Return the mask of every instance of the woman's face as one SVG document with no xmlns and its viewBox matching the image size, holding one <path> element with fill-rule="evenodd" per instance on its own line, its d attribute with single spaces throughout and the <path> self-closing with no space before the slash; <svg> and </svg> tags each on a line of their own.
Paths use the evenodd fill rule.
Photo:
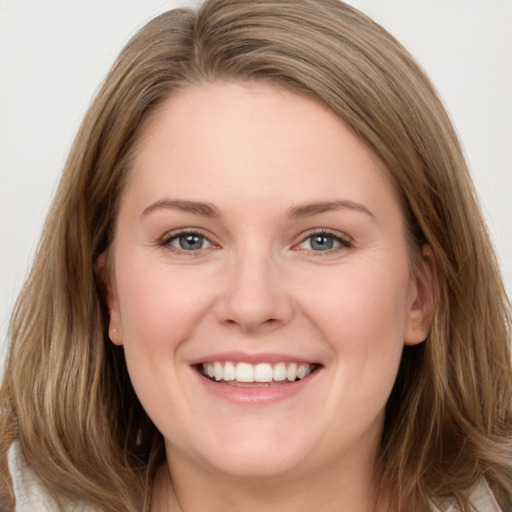
<svg viewBox="0 0 512 512">
<path fill-rule="evenodd" d="M 136 158 L 121 203 L 110 259 L 113 264 L 109 282 L 110 336 L 114 343 L 123 345 L 130 376 L 141 403 L 164 437 L 170 462 L 237 476 L 267 476 L 317 471 L 349 464 L 356 473 L 374 457 L 383 422 L 384 408 L 395 379 L 404 344 L 420 343 L 428 330 L 429 272 L 412 272 L 408 258 L 402 213 L 390 179 L 382 164 L 332 112 L 315 101 L 269 85 L 220 83 L 190 87 L 173 94 L 146 128 L 137 146 Z"/>
</svg>

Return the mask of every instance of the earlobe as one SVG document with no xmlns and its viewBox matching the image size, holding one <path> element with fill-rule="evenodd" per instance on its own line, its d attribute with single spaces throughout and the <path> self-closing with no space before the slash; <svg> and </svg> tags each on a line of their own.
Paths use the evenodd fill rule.
<svg viewBox="0 0 512 512">
<path fill-rule="evenodd" d="M 110 312 L 109 333 L 109 337 L 112 342 L 116 345 L 121 346 L 122 344 L 122 338 L 120 326 L 119 322 L 113 319 L 114 316 L 117 316 L 117 313 L 114 314 L 111 310 Z"/>
<path fill-rule="evenodd" d="M 114 285 L 112 281 L 111 272 L 108 268 L 107 257 L 107 252 L 105 251 L 100 255 L 96 261 L 95 268 L 96 273 L 101 285 L 104 300 L 109 313 L 109 339 L 116 345 L 122 345 L 122 334 L 119 308 Z"/>
<path fill-rule="evenodd" d="M 421 343 L 427 338 L 435 313 L 437 302 L 437 278 L 435 258 L 432 249 L 429 245 L 425 244 L 422 249 L 421 256 L 418 261 L 414 266 L 412 279 L 414 280 L 413 284 L 414 294 L 411 298 L 411 302 L 405 332 L 405 337 L 404 341 L 405 345 L 412 345 Z"/>
</svg>

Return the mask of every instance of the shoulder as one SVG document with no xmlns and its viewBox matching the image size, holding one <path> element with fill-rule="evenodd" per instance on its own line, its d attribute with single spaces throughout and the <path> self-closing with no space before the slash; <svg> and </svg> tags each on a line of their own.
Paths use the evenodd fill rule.
<svg viewBox="0 0 512 512">
<path fill-rule="evenodd" d="M 482 479 L 479 483 L 470 490 L 469 497 L 469 501 L 476 511 L 481 512 L 503 512 L 496 500 L 489 486 L 486 481 Z M 444 508 L 440 509 L 434 506 L 432 508 L 433 512 L 457 512 L 459 509 L 454 505 L 447 502 Z"/>
<path fill-rule="evenodd" d="M 9 447 L 8 460 L 9 471 L 12 479 L 16 501 L 15 512 L 32 512 L 36 510 L 42 512 L 60 512 L 61 510 L 51 495 L 38 477 L 27 463 L 21 449 L 20 444 L 16 441 Z M 93 510 L 83 504 L 75 502 L 66 502 L 64 511 L 69 512 L 91 512 Z"/>
</svg>

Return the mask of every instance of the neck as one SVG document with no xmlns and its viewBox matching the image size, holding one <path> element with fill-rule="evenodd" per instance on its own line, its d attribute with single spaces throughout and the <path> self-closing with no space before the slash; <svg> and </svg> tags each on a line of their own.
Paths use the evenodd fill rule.
<svg viewBox="0 0 512 512">
<path fill-rule="evenodd" d="M 159 470 L 155 480 L 151 512 L 233 512 L 243 510 L 247 512 L 266 512 L 270 510 L 278 510 L 282 512 L 337 512 L 341 510 L 348 512 L 371 512 L 375 511 L 372 482 L 373 458 L 342 464 L 338 462 L 331 467 L 324 466 L 313 471 L 303 471 L 299 468 L 288 474 L 276 475 L 269 477 L 234 477 L 200 465 L 192 464 L 187 460 L 173 454 L 172 462 L 164 464 Z"/>
</svg>

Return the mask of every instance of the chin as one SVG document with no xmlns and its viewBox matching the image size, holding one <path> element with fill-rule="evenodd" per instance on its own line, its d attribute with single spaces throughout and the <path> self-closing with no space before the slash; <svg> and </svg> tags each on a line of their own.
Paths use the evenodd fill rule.
<svg viewBox="0 0 512 512">
<path fill-rule="evenodd" d="M 231 432 L 222 439 L 217 439 L 215 443 L 208 445 L 195 445 L 192 457 L 202 468 L 209 468 L 217 474 L 222 474 L 230 478 L 259 478 L 263 479 L 285 475 L 302 466 L 308 457 L 307 443 L 291 439 L 286 434 L 284 429 L 279 431 L 278 436 L 264 428 L 256 433 L 250 428 L 242 428 L 238 435 Z M 172 461 L 172 451 L 170 455 Z"/>
<path fill-rule="evenodd" d="M 223 473 L 231 478 L 248 479 L 259 479 L 263 480 L 283 476 L 295 471 L 300 465 L 302 458 L 296 454 L 290 455 L 275 450 L 270 453 L 267 450 L 258 452 L 253 451 L 249 453 L 245 452 L 239 452 L 233 455 L 232 450 L 225 450 L 230 454 L 224 454 L 221 458 L 209 463 L 215 467 L 216 471 Z"/>
</svg>

